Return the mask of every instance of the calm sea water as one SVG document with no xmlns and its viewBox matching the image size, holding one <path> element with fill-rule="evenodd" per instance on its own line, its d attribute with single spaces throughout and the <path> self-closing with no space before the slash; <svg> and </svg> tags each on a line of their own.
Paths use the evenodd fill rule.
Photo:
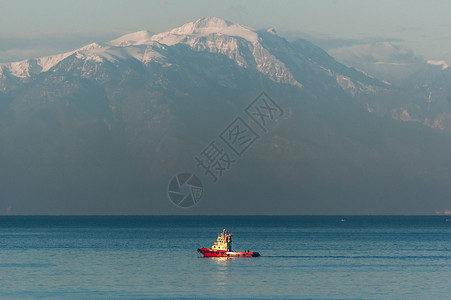
<svg viewBox="0 0 451 300">
<path fill-rule="evenodd" d="M 0 299 L 91 299 L 200 298 L 285 298 L 308 299 L 451 299 L 451 220 L 443 216 L 424 217 L 340 216 L 297 217 L 247 216 L 233 217 L 179 216 L 61 217 L 35 216 L 31 217 L 3 216 L 0 220 Z M 234 232 L 233 250 L 251 249 L 261 253 L 262 257 L 224 259 L 200 257 L 196 250 L 203 246 L 211 246 L 222 227 Z"/>
</svg>

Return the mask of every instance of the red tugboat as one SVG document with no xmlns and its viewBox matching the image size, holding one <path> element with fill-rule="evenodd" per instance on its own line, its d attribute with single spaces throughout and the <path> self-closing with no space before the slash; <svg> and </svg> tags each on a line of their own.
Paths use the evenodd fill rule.
<svg viewBox="0 0 451 300">
<path fill-rule="evenodd" d="M 257 252 L 250 252 L 248 249 L 244 252 L 237 252 L 233 251 L 231 247 L 232 243 L 232 233 L 228 232 L 223 228 L 223 232 L 218 234 L 217 241 L 213 244 L 211 248 L 203 248 L 197 249 L 197 252 L 202 253 L 206 257 L 257 257 L 261 255 Z"/>
</svg>

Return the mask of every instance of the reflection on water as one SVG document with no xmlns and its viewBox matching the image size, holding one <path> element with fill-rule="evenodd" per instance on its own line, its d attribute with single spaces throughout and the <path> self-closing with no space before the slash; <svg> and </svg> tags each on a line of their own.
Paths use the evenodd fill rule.
<svg viewBox="0 0 451 300">
<path fill-rule="evenodd" d="M 215 263 L 222 266 L 229 264 L 233 258 L 229 257 L 203 257 L 203 259 L 206 259 L 211 260 Z"/>
<path fill-rule="evenodd" d="M 208 262 L 211 266 L 211 278 L 215 283 L 215 290 L 222 290 L 226 291 L 226 288 L 223 289 L 223 287 L 226 287 L 229 282 L 230 271 L 230 267 L 232 263 L 233 258 L 227 257 L 202 257 L 202 259 Z"/>
<path fill-rule="evenodd" d="M 442 217 L 346 217 L 346 222 L 339 222 L 339 217 L 221 217 L 195 217 L 40 217 L 0 218 L 0 299 L 42 298 L 59 299 L 90 299 L 207 298 L 240 299 L 244 298 L 363 299 L 448 299 L 451 292 L 449 277 L 451 270 L 451 222 Z M 264 256 L 254 258 L 204 258 L 195 251 L 198 247 L 207 243 L 222 224 L 229 224 L 236 233 L 239 248 L 258 250 Z"/>
</svg>

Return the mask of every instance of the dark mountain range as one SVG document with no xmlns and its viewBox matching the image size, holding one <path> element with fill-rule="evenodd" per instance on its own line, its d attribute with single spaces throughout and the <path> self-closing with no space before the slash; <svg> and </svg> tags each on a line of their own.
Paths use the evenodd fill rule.
<svg viewBox="0 0 451 300">
<path fill-rule="evenodd" d="M 451 167 L 447 152 L 451 145 L 447 115 L 445 81 L 425 82 L 431 76 L 416 76 L 417 83 L 403 87 L 396 87 L 338 63 L 322 49 L 305 40 L 290 43 L 271 30 L 258 31 L 216 18 L 204 18 L 164 33 L 154 34 L 145 31 L 129 34 L 105 44 L 91 44 L 69 53 L 0 65 L 0 209 L 12 208 L 12 212 L 30 214 L 155 214 L 163 213 L 236 214 L 395 213 L 426 213 L 446 209 Z M 220 141 L 220 135 L 238 115 L 260 136 L 242 156 L 232 155 L 235 162 L 215 184 L 196 163 L 195 157 L 212 141 Z M 195 172 L 204 183 L 205 191 L 202 201 L 193 209 L 180 211 L 168 201 L 166 191 L 169 180 L 178 172 Z M 283 111 L 282 117 L 268 130 L 263 130 L 246 113 L 245 109 L 264 90 Z"/>
</svg>

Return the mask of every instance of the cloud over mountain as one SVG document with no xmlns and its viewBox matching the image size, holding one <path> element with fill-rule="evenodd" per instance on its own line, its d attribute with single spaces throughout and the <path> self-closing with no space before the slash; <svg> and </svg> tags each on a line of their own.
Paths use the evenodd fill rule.
<svg viewBox="0 0 451 300">
<path fill-rule="evenodd" d="M 397 45 L 391 42 L 374 42 L 376 43 L 362 44 L 350 47 L 345 47 L 328 50 L 330 54 L 339 61 L 345 64 L 362 70 L 377 77 L 394 83 L 399 84 L 410 75 L 417 71 L 425 62 L 424 58 L 415 54 L 412 50 L 405 47 Z"/>
</svg>

